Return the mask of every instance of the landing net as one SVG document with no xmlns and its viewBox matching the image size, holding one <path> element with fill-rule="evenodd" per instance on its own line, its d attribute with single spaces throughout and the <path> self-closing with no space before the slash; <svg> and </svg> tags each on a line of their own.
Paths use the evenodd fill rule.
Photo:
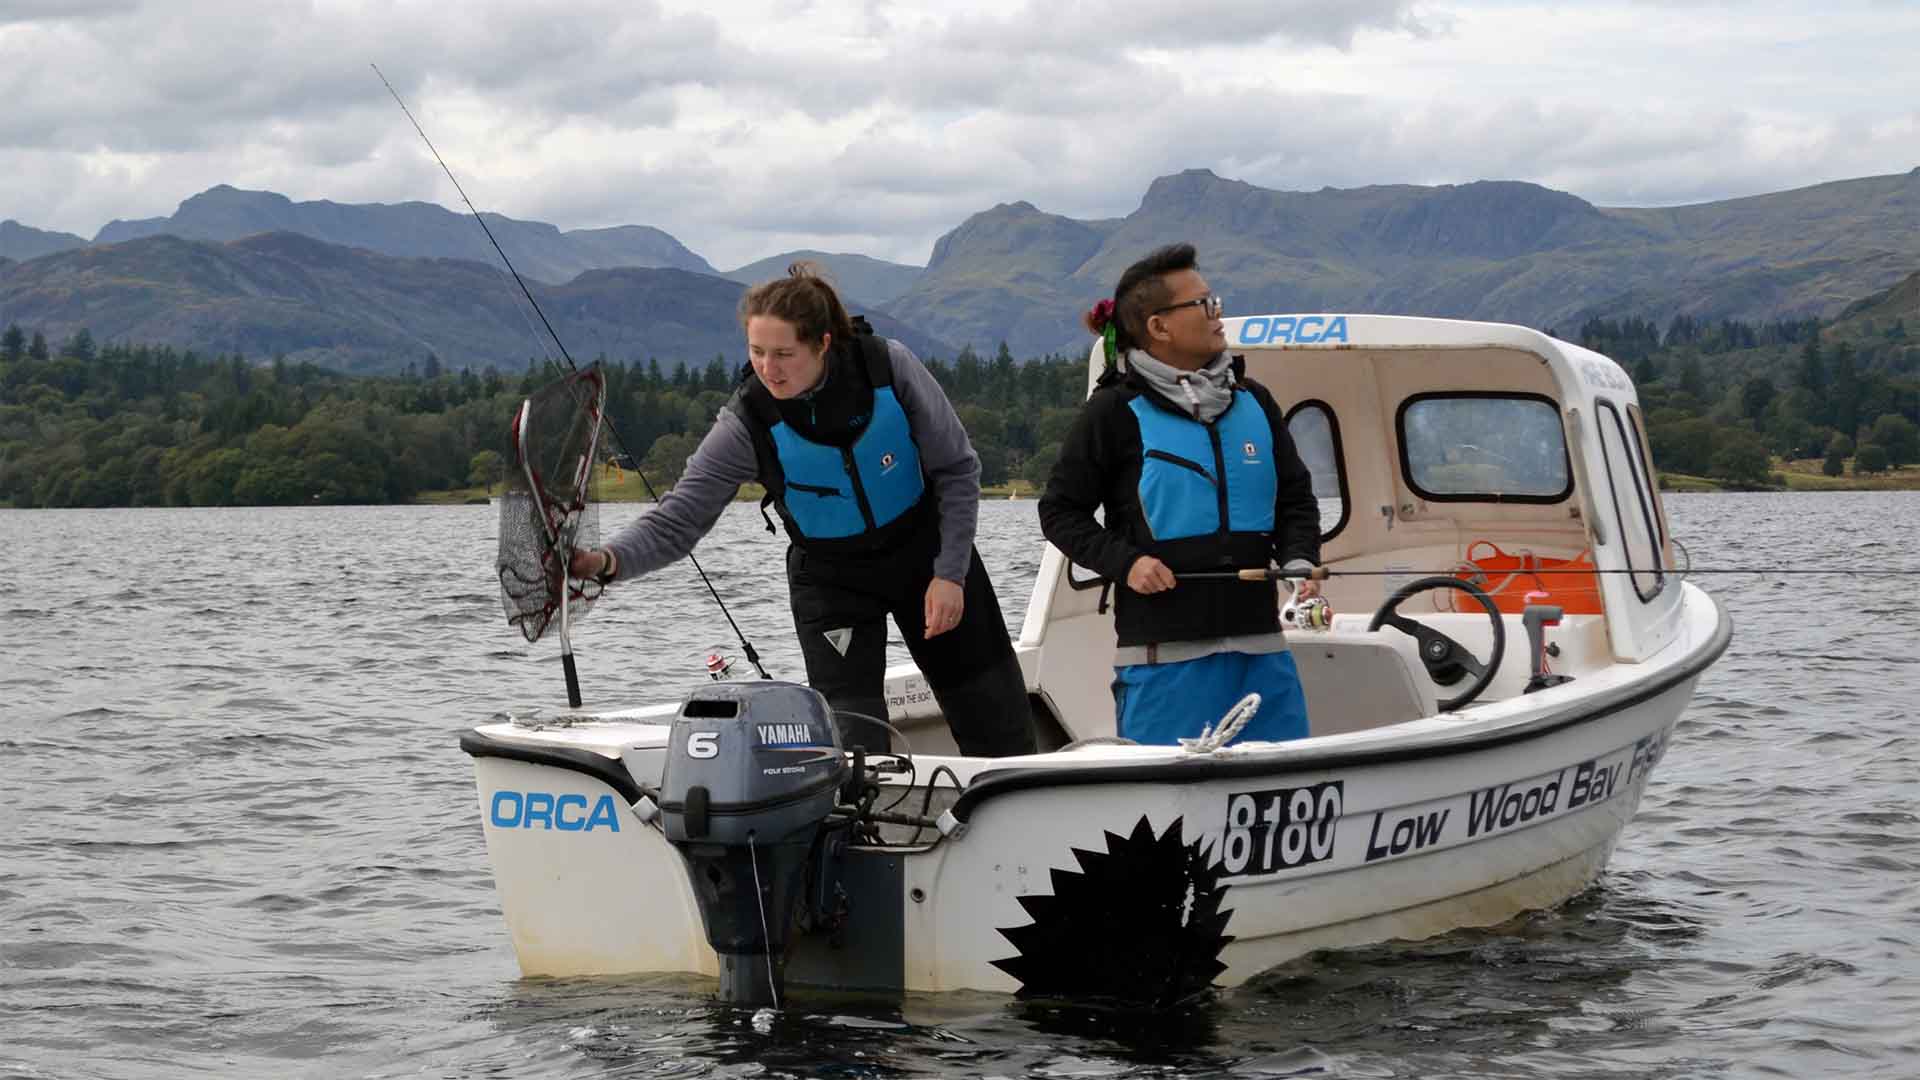
<svg viewBox="0 0 1920 1080">
<path fill-rule="evenodd" d="M 591 580 L 570 580 L 565 572 L 572 549 L 595 547 L 598 537 L 593 475 L 605 394 L 604 380 L 598 367 L 589 367 L 538 390 L 516 414 L 511 431 L 513 461 L 500 504 L 497 568 L 507 622 L 519 628 L 528 643 L 538 641 L 558 615 L 565 588 L 569 622 L 583 618 L 602 589 Z"/>
</svg>

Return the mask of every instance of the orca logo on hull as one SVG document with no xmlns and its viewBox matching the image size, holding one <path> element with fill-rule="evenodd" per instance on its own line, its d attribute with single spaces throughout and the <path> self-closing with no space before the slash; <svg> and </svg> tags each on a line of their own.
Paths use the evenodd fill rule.
<svg viewBox="0 0 1920 1080">
<path fill-rule="evenodd" d="M 582 832 L 590 832 L 602 827 L 614 833 L 621 830 L 615 801 L 611 795 L 602 795 L 590 805 L 586 795 L 500 790 L 493 794 L 489 810 L 490 823 L 497 828 L 517 828 Z"/>
</svg>

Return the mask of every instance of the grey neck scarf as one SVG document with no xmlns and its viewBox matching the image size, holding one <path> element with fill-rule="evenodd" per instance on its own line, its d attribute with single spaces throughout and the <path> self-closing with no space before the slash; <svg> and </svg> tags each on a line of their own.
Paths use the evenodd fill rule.
<svg viewBox="0 0 1920 1080">
<path fill-rule="evenodd" d="M 1199 370 L 1190 372 L 1175 368 L 1153 357 L 1142 349 L 1130 349 L 1125 356 L 1126 364 L 1165 398 L 1186 410 L 1190 416 L 1202 423 L 1210 423 L 1232 406 L 1235 379 L 1231 367 L 1232 357 L 1224 350 Z"/>
</svg>

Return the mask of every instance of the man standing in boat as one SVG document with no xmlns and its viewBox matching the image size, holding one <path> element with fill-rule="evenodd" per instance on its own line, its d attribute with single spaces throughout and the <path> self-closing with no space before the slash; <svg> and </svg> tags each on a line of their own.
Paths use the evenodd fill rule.
<svg viewBox="0 0 1920 1080">
<path fill-rule="evenodd" d="M 786 561 L 794 621 L 810 683 L 837 710 L 884 720 L 885 619 L 890 614 L 942 711 L 962 754 L 1000 756 L 1035 752 L 1036 738 L 1025 685 L 994 590 L 973 543 L 980 495 L 978 458 L 951 404 L 924 365 L 900 342 L 878 338 L 850 319 L 835 291 L 809 264 L 800 263 L 787 276 L 750 288 L 739 305 L 751 368 L 667 495 L 602 548 L 574 553 L 572 575 L 609 582 L 650 573 L 690 553 L 747 480 L 763 484 L 791 539 Z M 889 744 L 885 728 L 841 722 L 843 743 L 884 751 Z"/>
<path fill-rule="evenodd" d="M 1114 602 L 1117 639 L 1114 687 L 1117 733 L 1141 743 L 1166 744 L 1198 734 L 1248 692 L 1261 693 L 1262 706 L 1240 735 L 1240 740 L 1284 740 L 1308 735 L 1305 699 L 1279 623 L 1276 591 L 1270 582 L 1181 578 L 1181 574 L 1270 567 L 1303 576 L 1319 563 L 1319 513 L 1309 472 L 1299 457 L 1278 406 L 1266 388 L 1244 377 L 1244 362 L 1228 353 L 1220 302 L 1197 269 L 1193 244 L 1159 248 L 1123 272 L 1111 301 L 1101 301 L 1086 317 L 1088 328 L 1107 340 L 1109 369 L 1071 427 L 1038 508 L 1045 536 L 1072 561 L 1120 585 Z M 1301 598 L 1315 595 L 1318 584 L 1302 580 Z"/>
</svg>

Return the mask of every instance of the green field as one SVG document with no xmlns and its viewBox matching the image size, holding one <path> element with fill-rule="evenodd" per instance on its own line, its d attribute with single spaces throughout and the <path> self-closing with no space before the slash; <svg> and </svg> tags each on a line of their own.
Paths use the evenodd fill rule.
<svg viewBox="0 0 1920 1080">
<path fill-rule="evenodd" d="M 1850 458 L 1845 461 L 1845 472 L 1839 477 L 1824 475 L 1822 458 L 1785 460 L 1775 457 L 1769 473 L 1785 482 L 1783 486 L 1774 486 L 1764 490 L 1813 491 L 1865 491 L 1920 490 L 1920 465 L 1906 465 L 1876 474 L 1857 474 L 1854 470 L 1854 460 Z M 1735 490 L 1714 479 L 1664 471 L 1659 476 L 1663 489 L 1682 492 Z"/>
</svg>

